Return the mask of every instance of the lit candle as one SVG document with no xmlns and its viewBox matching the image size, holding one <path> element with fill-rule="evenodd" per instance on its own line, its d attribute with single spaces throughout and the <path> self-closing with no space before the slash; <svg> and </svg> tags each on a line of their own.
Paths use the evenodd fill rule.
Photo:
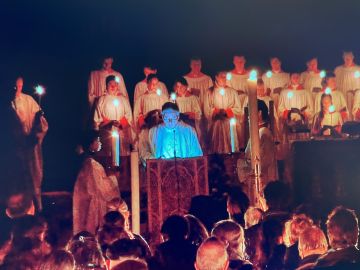
<svg viewBox="0 0 360 270">
<path fill-rule="evenodd" d="M 330 114 L 331 113 L 335 112 L 335 106 L 334 105 L 330 105 L 329 110 Z"/>
<path fill-rule="evenodd" d="M 171 101 L 175 103 L 176 101 L 177 96 L 176 93 L 172 92 L 170 96 Z"/>
<path fill-rule="evenodd" d="M 221 96 L 224 96 L 225 94 L 225 89 L 224 88 L 220 88 L 219 92 Z"/>
<path fill-rule="evenodd" d="M 332 92 L 331 88 L 327 87 L 325 90 L 325 94 L 326 94 L 330 95 Z"/>
<path fill-rule="evenodd" d="M 255 91 L 256 93 L 257 79 L 257 75 L 258 75 L 256 70 L 254 69 L 252 70 L 251 70 L 249 74 L 248 85 L 249 89 L 251 89 Z"/>
<path fill-rule="evenodd" d="M 236 122 L 236 118 L 231 118 L 230 121 L 230 131 L 231 147 L 231 153 L 234 153 L 235 151 L 235 132 Z"/>
<path fill-rule="evenodd" d="M 38 96 L 38 101 L 40 107 L 41 105 L 41 98 L 42 96 L 45 92 L 45 88 L 43 86 L 39 85 L 38 84 L 35 88 L 35 92 Z"/>
<path fill-rule="evenodd" d="M 232 75 L 231 72 L 228 72 L 226 75 L 226 80 L 229 81 L 232 79 Z"/>
<path fill-rule="evenodd" d="M 325 78 L 326 76 L 326 71 L 324 70 L 322 70 L 319 75 L 321 79 L 322 78 Z"/>
<path fill-rule="evenodd" d="M 266 76 L 267 78 L 271 78 L 272 76 L 272 70 L 271 72 L 270 70 L 266 72 Z"/>
<path fill-rule="evenodd" d="M 290 99 L 292 99 L 294 95 L 295 94 L 291 91 L 287 93 L 287 97 Z"/>
<path fill-rule="evenodd" d="M 120 83 L 120 78 L 117 76 L 115 76 L 115 81 L 116 83 Z"/>
<path fill-rule="evenodd" d="M 360 71 L 355 71 L 354 73 L 354 77 L 357 79 L 360 78 Z"/>
<path fill-rule="evenodd" d="M 156 93 L 159 97 L 160 95 L 161 97 L 162 91 L 159 87 L 156 91 Z"/>
<path fill-rule="evenodd" d="M 112 139 L 112 149 L 111 153 L 112 157 L 112 165 L 118 167 L 120 163 L 120 137 L 116 127 L 112 127 L 111 135 Z"/>
</svg>

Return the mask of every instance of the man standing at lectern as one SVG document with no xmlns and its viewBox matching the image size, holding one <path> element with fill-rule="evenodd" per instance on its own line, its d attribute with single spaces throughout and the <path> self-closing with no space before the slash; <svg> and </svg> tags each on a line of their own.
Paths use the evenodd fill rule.
<svg viewBox="0 0 360 270">
<path fill-rule="evenodd" d="M 180 113 L 177 104 L 171 102 L 167 102 L 162 107 L 162 111 L 163 123 L 153 128 L 149 131 L 149 139 L 153 158 L 162 158 L 166 159 L 175 157 L 180 158 L 187 158 L 201 156 L 203 155 L 203 153 L 198 140 L 196 132 L 191 126 L 186 124 L 179 120 Z"/>
</svg>

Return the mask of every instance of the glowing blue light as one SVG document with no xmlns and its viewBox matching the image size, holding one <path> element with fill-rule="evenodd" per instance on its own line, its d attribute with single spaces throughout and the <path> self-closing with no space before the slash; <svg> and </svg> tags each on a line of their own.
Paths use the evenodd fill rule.
<svg viewBox="0 0 360 270">
<path fill-rule="evenodd" d="M 162 92 L 162 90 L 158 88 L 156 91 L 156 94 L 159 96 L 161 96 Z"/>
<path fill-rule="evenodd" d="M 322 78 L 325 78 L 326 76 L 326 71 L 324 70 L 322 70 L 319 75 L 321 79 Z"/>
<path fill-rule="evenodd" d="M 234 126 L 235 124 L 236 126 L 236 118 L 231 118 L 230 121 L 230 125 Z"/>
<path fill-rule="evenodd" d="M 113 105 L 116 107 L 120 106 L 119 105 L 119 100 L 118 99 L 114 99 L 113 101 Z"/>
<path fill-rule="evenodd" d="M 176 93 L 172 92 L 174 93 L 171 93 L 170 98 L 172 101 L 175 101 L 177 97 Z"/>
<path fill-rule="evenodd" d="M 112 130 L 111 135 L 113 138 L 118 138 L 119 137 L 119 133 L 117 131 L 113 131 Z"/>
<path fill-rule="evenodd" d="M 257 79 L 257 70 L 254 69 L 250 71 L 249 78 L 250 81 L 256 81 Z"/>
<path fill-rule="evenodd" d="M 226 80 L 230 81 L 232 79 L 232 75 L 231 72 L 228 72 L 226 75 Z"/>
<path fill-rule="evenodd" d="M 115 79 L 116 83 L 120 83 L 120 78 L 117 76 L 115 76 Z"/>
<path fill-rule="evenodd" d="M 225 89 L 223 88 L 222 87 L 219 91 L 220 95 L 224 96 L 225 94 Z"/>
<path fill-rule="evenodd" d="M 354 76 L 357 80 L 357 78 L 360 78 L 360 71 L 356 71 L 354 72 Z"/>
<path fill-rule="evenodd" d="M 269 78 L 273 77 L 272 76 L 272 71 L 267 71 L 266 73 L 266 77 Z"/>
<path fill-rule="evenodd" d="M 331 113 L 335 112 L 335 106 L 333 105 L 332 104 L 329 108 L 329 112 Z"/>
<path fill-rule="evenodd" d="M 325 90 L 325 94 L 326 94 L 330 95 L 332 92 L 331 88 L 327 87 Z"/>
<path fill-rule="evenodd" d="M 287 96 L 289 99 L 293 98 L 294 94 L 292 91 L 291 91 L 287 93 Z"/>
<path fill-rule="evenodd" d="M 37 85 L 35 88 L 36 94 L 41 95 L 43 95 L 45 91 L 44 87 L 40 85 Z"/>
</svg>

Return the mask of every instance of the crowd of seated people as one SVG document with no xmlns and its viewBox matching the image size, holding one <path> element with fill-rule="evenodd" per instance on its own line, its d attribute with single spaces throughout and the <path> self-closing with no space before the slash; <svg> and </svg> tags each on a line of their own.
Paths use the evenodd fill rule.
<svg viewBox="0 0 360 270">
<path fill-rule="evenodd" d="M 357 247 L 359 233 L 358 220 L 354 211 L 343 206 L 337 206 L 328 213 L 327 218 L 320 218 L 312 214 L 311 207 L 300 206 L 290 207 L 291 190 L 282 182 L 277 181 L 268 183 L 264 190 L 264 199 L 267 209 L 261 209 L 251 205 L 245 193 L 239 189 L 226 196 L 228 217 L 224 219 L 217 213 L 212 213 L 212 218 L 204 219 L 201 215 L 197 217 L 192 214 L 201 212 L 203 205 L 195 203 L 187 215 L 172 215 L 166 218 L 161 227 L 162 243 L 150 246 L 142 236 L 132 233 L 129 224 L 129 212 L 124 201 L 114 201 L 95 232 L 82 231 L 71 236 L 66 232 L 67 228 L 57 227 L 55 234 L 63 241 L 55 241 L 49 236 L 54 233 L 46 217 L 40 213 L 35 213 L 31 197 L 19 192 L 10 196 L 2 212 L 0 242 L 0 269 L 39 270 L 109 269 L 116 270 L 126 269 L 173 270 L 180 269 L 184 270 L 269 269 L 360 269 L 360 252 Z M 194 203 L 199 198 L 193 198 Z"/>
</svg>

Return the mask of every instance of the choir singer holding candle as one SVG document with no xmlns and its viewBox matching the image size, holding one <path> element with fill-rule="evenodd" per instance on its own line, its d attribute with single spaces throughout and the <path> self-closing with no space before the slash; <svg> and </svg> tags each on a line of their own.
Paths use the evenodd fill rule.
<svg viewBox="0 0 360 270">
<path fill-rule="evenodd" d="M 118 133 L 120 142 L 120 155 L 125 156 L 130 155 L 130 145 L 132 144 L 134 135 L 132 131 L 132 113 L 130 105 L 127 98 L 119 94 L 118 89 L 119 86 L 115 76 L 111 75 L 106 78 L 106 94 L 100 97 L 99 101 L 98 101 L 94 116 L 94 125 L 95 129 L 100 130 L 101 136 L 103 139 L 104 146 L 103 152 L 108 156 L 112 156 L 112 136 L 114 133 Z"/>
</svg>

